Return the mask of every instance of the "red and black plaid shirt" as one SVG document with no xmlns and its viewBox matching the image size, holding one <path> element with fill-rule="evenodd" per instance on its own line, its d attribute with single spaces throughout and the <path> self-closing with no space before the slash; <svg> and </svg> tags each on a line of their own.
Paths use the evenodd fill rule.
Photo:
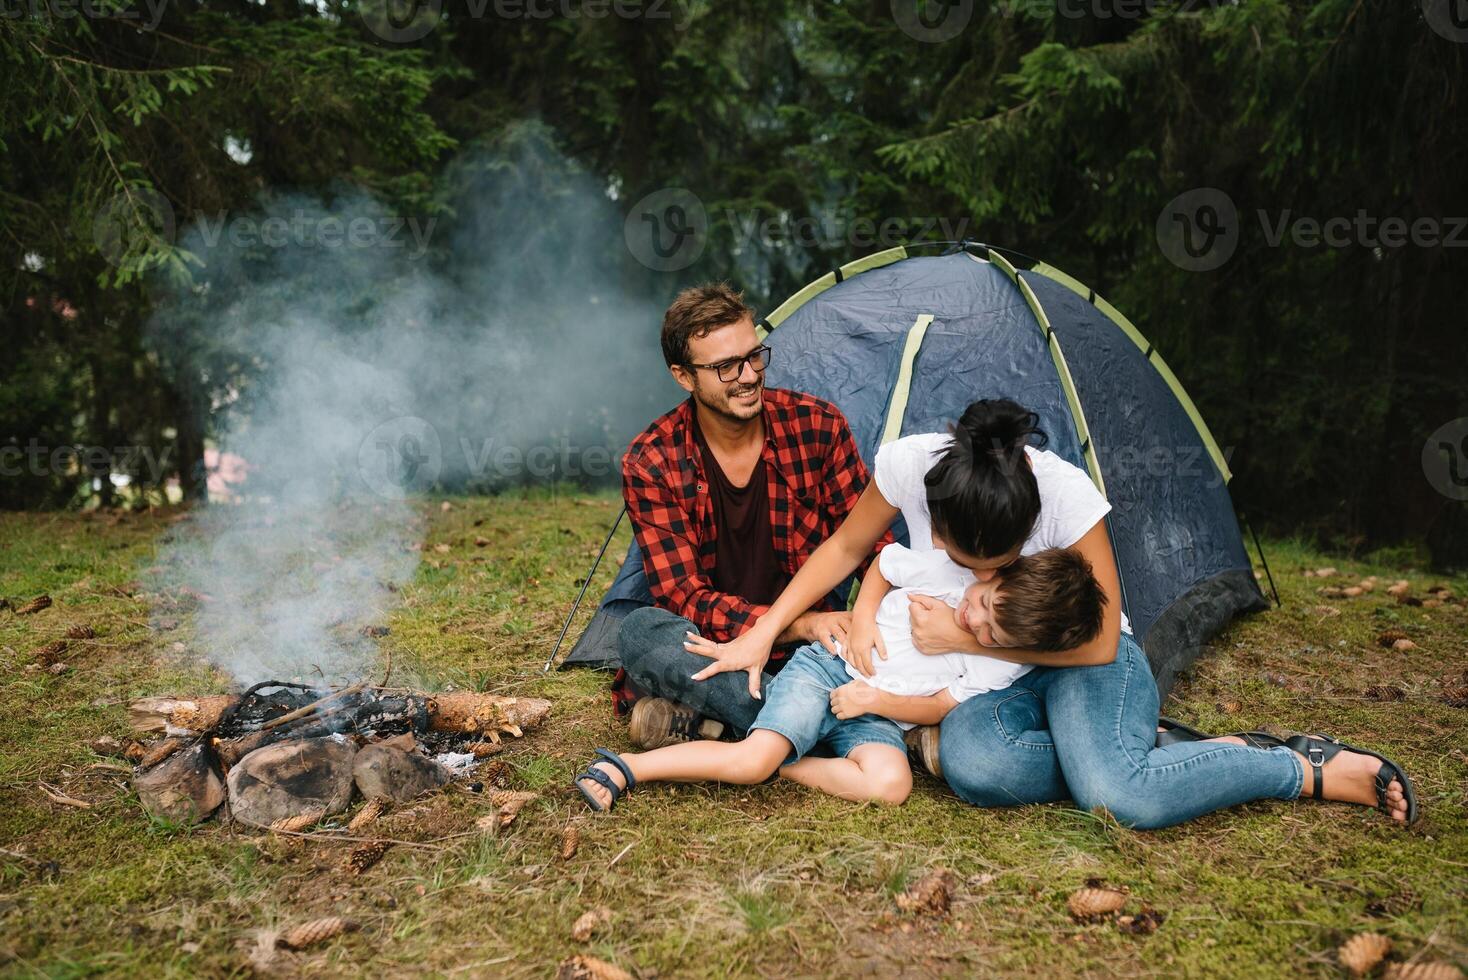
<svg viewBox="0 0 1468 980">
<path fill-rule="evenodd" d="M 702 635 L 723 643 L 741 634 L 770 608 L 735 595 L 715 591 L 711 585 L 717 532 L 707 477 L 692 433 L 693 403 L 690 399 L 662 416 L 632 442 L 623 463 L 624 494 L 656 604 L 692 621 Z M 774 551 L 787 574 L 793 576 L 819 545 L 833 533 L 853 507 L 870 478 L 843 415 L 833 404 L 803 393 L 767 388 L 764 392 L 765 445 L 763 449 Z M 821 608 L 842 608 L 829 595 Z M 889 531 L 877 548 L 892 540 Z"/>
</svg>

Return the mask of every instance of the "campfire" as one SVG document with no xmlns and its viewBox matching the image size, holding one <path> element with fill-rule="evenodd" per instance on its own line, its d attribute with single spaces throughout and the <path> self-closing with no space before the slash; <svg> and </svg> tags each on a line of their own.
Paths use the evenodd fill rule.
<svg viewBox="0 0 1468 980">
<path fill-rule="evenodd" d="M 243 824 L 279 830 L 301 830 L 329 816 L 347 811 L 356 796 L 371 801 L 406 801 L 470 773 L 477 762 L 502 750 L 502 735 L 517 737 L 547 717 L 552 704 L 548 700 L 466 692 L 426 693 L 359 683 L 326 692 L 293 682 L 266 681 L 235 695 L 142 698 L 131 703 L 130 718 L 135 731 L 149 740 L 108 746 L 135 762 L 134 784 L 144 808 L 155 817 L 186 823 L 204 821 L 227 804 L 229 816 Z"/>
</svg>

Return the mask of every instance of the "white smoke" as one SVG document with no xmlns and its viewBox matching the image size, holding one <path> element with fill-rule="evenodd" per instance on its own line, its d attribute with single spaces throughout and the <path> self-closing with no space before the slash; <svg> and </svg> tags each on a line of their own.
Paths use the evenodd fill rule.
<svg viewBox="0 0 1468 980">
<path fill-rule="evenodd" d="M 420 493 L 438 486 L 488 488 L 555 478 L 612 484 L 620 451 L 634 433 L 678 396 L 661 362 L 656 332 L 669 285 L 636 266 L 622 246 L 621 217 L 606 191 L 553 151 L 543 131 L 531 127 L 490 148 L 471 151 L 448 170 L 440 214 L 405 217 L 358 190 L 323 198 L 268 194 L 253 215 L 195 223 L 180 243 L 200 260 L 190 283 L 164 297 L 149 331 L 153 348 L 207 403 L 222 451 L 244 458 L 249 473 L 235 500 L 198 511 L 165 541 L 157 565 L 157 617 L 170 617 L 180 601 L 195 609 L 196 647 L 243 684 L 268 679 L 353 679 L 372 669 L 376 645 L 361 629 L 384 622 L 397 590 L 415 571 L 422 534 Z"/>
</svg>

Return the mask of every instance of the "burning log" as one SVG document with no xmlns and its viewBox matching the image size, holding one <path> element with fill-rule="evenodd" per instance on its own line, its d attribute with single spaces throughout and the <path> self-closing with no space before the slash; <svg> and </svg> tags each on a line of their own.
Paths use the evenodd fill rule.
<svg viewBox="0 0 1468 980">
<path fill-rule="evenodd" d="M 520 737 L 524 729 L 539 724 L 550 712 L 551 702 L 545 699 L 503 696 L 470 692 L 451 692 L 426 696 L 426 728 L 430 731 L 484 735 L 495 741 L 502 732 Z M 213 695 L 198 698 L 154 697 L 135 700 L 130 706 L 130 721 L 134 730 L 141 732 L 163 731 L 170 735 L 198 735 L 213 730 L 240 701 L 234 695 Z M 344 700 L 349 693 L 361 692 L 376 699 L 375 704 L 387 703 L 391 697 L 377 688 L 346 689 L 258 726 L 257 731 L 274 731 L 308 719 L 323 718 L 326 713 L 320 709 L 327 702 Z M 342 704 L 341 711 L 333 709 L 332 714 L 344 713 L 348 706 Z M 404 702 L 424 696 L 407 695 Z"/>
<path fill-rule="evenodd" d="M 133 781 L 149 812 L 188 823 L 208 817 L 228 797 L 233 818 L 248 826 L 291 829 L 347 810 L 356 789 L 367 799 L 406 800 L 443 786 L 454 773 L 432 757 L 439 752 L 460 764 L 496 753 L 503 733 L 518 737 L 549 715 L 549 700 L 464 692 L 428 695 L 357 684 L 323 694 L 302 684 L 271 681 L 255 685 L 239 695 L 142 698 L 130 704 L 131 725 L 140 732 L 165 732 L 167 737 L 129 748 L 127 755 L 140 763 Z M 497 826 L 504 827 L 525 802 L 517 793 L 515 800 L 495 800 Z M 119 743 L 102 747 L 112 752 L 122 747 Z"/>
</svg>

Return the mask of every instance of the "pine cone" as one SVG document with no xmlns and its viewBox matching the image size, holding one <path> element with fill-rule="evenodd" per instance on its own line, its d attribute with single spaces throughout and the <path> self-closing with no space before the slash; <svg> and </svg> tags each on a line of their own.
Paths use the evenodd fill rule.
<svg viewBox="0 0 1468 980">
<path fill-rule="evenodd" d="M 17 616 L 21 616 L 34 614 L 49 608 L 52 604 L 52 598 L 48 595 L 40 595 L 34 599 L 15 608 L 14 611 Z"/>
<path fill-rule="evenodd" d="M 357 875 L 363 874 L 379 862 L 392 845 L 389 841 L 376 840 L 361 845 L 353 849 L 350 853 L 347 866 Z"/>
<path fill-rule="evenodd" d="M 472 753 L 476 759 L 480 759 L 489 757 L 503 751 L 505 747 L 503 743 L 498 743 L 490 741 L 479 741 L 467 744 L 466 749 Z"/>
<path fill-rule="evenodd" d="M 562 860 L 569 860 L 576 855 L 580 842 L 580 829 L 575 825 L 569 825 L 561 831 L 561 839 L 560 856 Z"/>
<path fill-rule="evenodd" d="M 495 790 L 485 795 L 494 806 L 502 807 L 513 803 L 521 805 L 539 797 L 538 793 L 526 791 L 506 790 Z"/>
<path fill-rule="evenodd" d="M 556 980 L 633 980 L 632 975 L 618 967 L 597 958 L 585 955 L 575 955 L 559 964 L 556 975 Z"/>
<path fill-rule="evenodd" d="M 279 939 L 281 944 L 292 949 L 301 949 L 336 937 L 344 933 L 359 928 L 355 922 L 341 917 L 332 916 L 314 920 L 292 928 Z"/>
<path fill-rule="evenodd" d="M 481 767 L 478 771 L 478 777 L 485 785 L 503 788 L 508 780 L 509 773 L 507 763 L 503 760 L 496 760 Z M 475 744 L 488 745 L 494 745 L 495 743 L 486 742 Z"/>
<path fill-rule="evenodd" d="M 896 897 L 896 903 L 901 912 L 918 915 L 942 916 L 948 912 L 957 878 L 948 869 L 938 868 L 930 871 L 915 883 L 909 885 L 905 891 Z"/>
<path fill-rule="evenodd" d="M 1464 974 L 1454 965 L 1438 962 L 1423 962 L 1404 964 L 1390 964 L 1385 974 L 1386 980 L 1463 980 Z"/>
<path fill-rule="evenodd" d="M 387 809 L 387 801 L 380 797 L 374 797 L 366 802 L 353 817 L 349 822 L 347 828 L 349 832 L 357 832 L 375 822 Z"/>
<path fill-rule="evenodd" d="M 1448 706 L 1458 708 L 1468 708 L 1468 686 L 1453 686 L 1444 688 L 1443 700 Z"/>
<path fill-rule="evenodd" d="M 92 627 L 85 625 L 76 625 L 71 627 L 66 631 L 65 636 L 69 639 L 77 640 L 94 639 L 96 635 Z"/>
<path fill-rule="evenodd" d="M 578 942 L 588 942 L 593 934 L 602 926 L 610 922 L 613 915 L 612 910 L 604 905 L 583 913 L 573 924 L 572 933 L 573 939 Z"/>
<path fill-rule="evenodd" d="M 1420 907 L 1422 899 L 1412 888 L 1405 886 L 1397 891 L 1383 898 L 1373 900 L 1366 905 L 1366 912 L 1370 915 L 1379 917 L 1384 916 L 1398 916 Z"/>
<path fill-rule="evenodd" d="M 1363 696 L 1371 700 L 1389 702 L 1399 702 L 1406 700 L 1406 693 L 1402 688 L 1392 685 L 1374 685 L 1363 690 Z"/>
<path fill-rule="evenodd" d="M 1383 632 L 1377 637 L 1377 641 L 1380 646 L 1390 648 L 1397 640 L 1408 638 L 1408 634 L 1403 630 L 1399 629 L 1388 629 Z"/>
<path fill-rule="evenodd" d="M 1088 883 L 1088 885 L 1077 890 L 1069 896 L 1067 903 L 1071 916 L 1078 921 L 1089 922 L 1098 921 L 1116 913 L 1126 904 L 1127 896 L 1125 892 L 1101 885 Z"/>
<path fill-rule="evenodd" d="M 31 655 L 39 666 L 48 667 L 59 662 L 67 649 L 68 643 L 64 640 L 58 640 L 47 644 L 32 651 Z"/>
<path fill-rule="evenodd" d="M 316 824 L 326 816 L 324 808 L 313 808 L 295 816 L 281 819 L 270 824 L 268 829 L 274 832 L 293 833 L 302 831 Z"/>
<path fill-rule="evenodd" d="M 1405 638 L 1394 640 L 1390 648 L 1400 652 L 1406 652 L 1417 648 L 1415 641 Z"/>
<path fill-rule="evenodd" d="M 1391 950 L 1392 944 L 1389 938 L 1377 933 L 1361 933 L 1352 937 L 1338 948 L 1337 955 L 1340 964 L 1356 976 L 1362 976 L 1372 971 L 1385 957 Z"/>
<path fill-rule="evenodd" d="M 502 829 L 508 827 L 526 803 L 537 798 L 539 794 L 534 793 L 511 791 L 497 791 L 490 794 L 491 801 L 497 808 L 497 826 Z"/>
</svg>

